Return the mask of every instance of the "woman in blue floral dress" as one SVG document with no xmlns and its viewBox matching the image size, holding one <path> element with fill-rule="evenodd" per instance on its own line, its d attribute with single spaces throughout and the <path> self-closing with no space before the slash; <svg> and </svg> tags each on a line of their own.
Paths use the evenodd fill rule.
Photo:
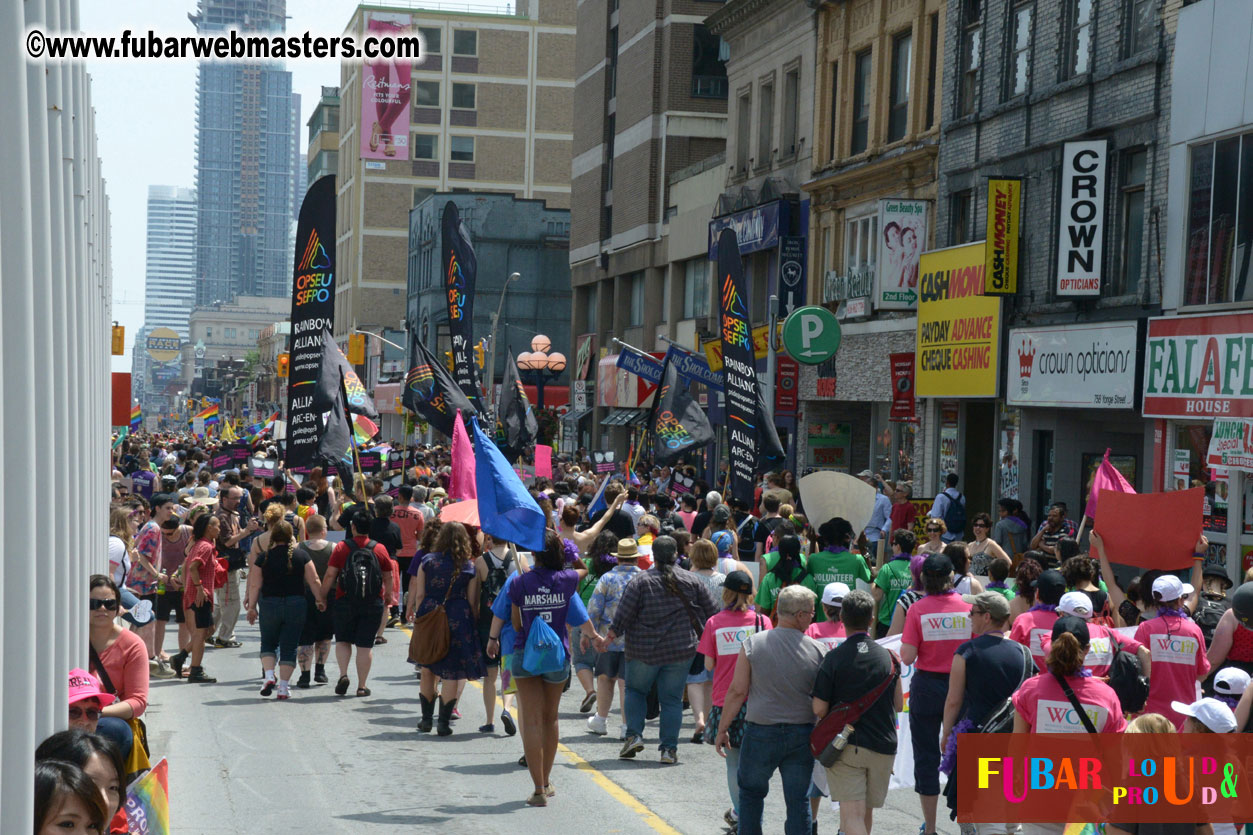
<svg viewBox="0 0 1253 835">
<path fill-rule="evenodd" d="M 430 554 L 424 559 L 416 576 L 415 602 L 417 618 L 443 603 L 447 616 L 451 635 L 448 654 L 432 665 L 425 665 L 420 685 L 421 718 L 417 727 L 420 732 L 430 732 L 436 703 L 436 678 L 441 679 L 437 731 L 440 736 L 451 735 L 452 729 L 450 723 L 462 682 L 482 678 L 484 674 L 483 660 L 475 627 L 479 592 L 472 545 L 465 527 L 458 522 L 447 522 L 441 528 Z"/>
</svg>

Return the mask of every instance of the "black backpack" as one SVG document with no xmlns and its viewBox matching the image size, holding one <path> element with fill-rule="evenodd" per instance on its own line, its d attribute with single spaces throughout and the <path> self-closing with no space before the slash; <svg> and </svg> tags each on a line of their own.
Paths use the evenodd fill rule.
<svg viewBox="0 0 1253 835">
<path fill-rule="evenodd" d="M 349 545 L 354 548 L 348 556 L 344 570 L 339 574 L 338 586 L 346 598 L 354 608 L 368 608 L 381 599 L 381 593 L 383 586 L 383 576 L 374 549 L 378 543 L 371 539 L 361 546 Z"/>
<path fill-rule="evenodd" d="M 480 601 L 479 606 L 480 620 L 490 621 L 492 617 L 491 607 L 505 584 L 514 563 L 513 553 L 507 551 L 501 563 L 497 565 L 495 555 L 489 551 L 484 551 L 483 556 L 487 566 L 487 577 L 480 587 Z"/>
<path fill-rule="evenodd" d="M 944 514 L 943 520 L 949 533 L 956 535 L 959 539 L 963 539 L 967 520 L 965 507 L 962 494 L 959 492 L 956 499 L 946 489 L 944 493 L 950 500 Z"/>
<path fill-rule="evenodd" d="M 1203 633 L 1206 647 L 1210 646 L 1216 628 L 1224 613 L 1231 608 L 1230 600 L 1224 597 L 1216 600 L 1205 594 L 1201 594 L 1197 610 L 1193 615 L 1193 619 Z"/>
<path fill-rule="evenodd" d="M 752 562 L 755 558 L 755 534 L 759 523 L 756 517 L 749 514 L 740 524 L 737 529 L 738 539 L 738 553 L 740 561 Z"/>
<path fill-rule="evenodd" d="M 1111 643 L 1114 650 L 1114 655 L 1109 668 L 1109 685 L 1117 695 L 1124 713 L 1135 713 L 1143 710 L 1149 693 L 1149 681 L 1142 673 L 1142 668 L 1138 657 L 1122 648 L 1121 643 L 1111 634 Z"/>
</svg>

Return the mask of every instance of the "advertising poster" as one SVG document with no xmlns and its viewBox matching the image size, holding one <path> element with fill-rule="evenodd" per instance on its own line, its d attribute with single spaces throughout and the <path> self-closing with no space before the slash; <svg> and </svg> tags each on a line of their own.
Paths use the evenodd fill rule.
<svg viewBox="0 0 1253 835">
<path fill-rule="evenodd" d="M 1137 339 L 1137 323 L 1131 322 L 1098 324 L 1015 329 L 1009 332 L 1006 398 L 1010 405 L 1084 408 L 1134 408 Z"/>
<path fill-rule="evenodd" d="M 892 378 L 892 403 L 889 420 L 894 421 L 911 421 L 916 420 L 914 385 L 915 353 L 894 353 L 889 355 Z"/>
<path fill-rule="evenodd" d="M 920 290 L 917 331 L 916 394 L 920 397 L 997 397 L 999 377 L 1000 298 L 984 296 L 985 247 L 983 241 L 924 253 L 920 261 Z"/>
<path fill-rule="evenodd" d="M 1186 449 L 1177 449 L 1175 451 L 1172 474 L 1173 488 L 1177 490 L 1188 489 L 1190 480 L 1190 472 L 1191 466 L 1190 451 Z"/>
<path fill-rule="evenodd" d="M 921 255 L 927 243 L 929 201 L 886 199 L 879 202 L 879 234 L 877 264 L 877 282 L 874 306 L 880 309 L 914 309 L 918 301 L 918 284 Z"/>
<path fill-rule="evenodd" d="M 959 412 L 957 404 L 942 404 L 940 409 L 939 454 L 937 478 L 938 484 L 937 492 L 946 488 L 945 479 L 948 473 L 958 472 Z"/>
<path fill-rule="evenodd" d="M 381 59 L 376 62 L 361 64 L 361 83 L 360 155 L 363 160 L 396 160 L 408 163 L 411 89 L 411 61 L 404 59 Z M 403 36 L 412 26 L 412 15 L 403 13 L 369 12 L 366 21 L 366 32 L 383 37 Z"/>
<path fill-rule="evenodd" d="M 1057 294 L 1061 296 L 1100 296 L 1106 185 L 1106 164 L 1107 142 L 1103 140 L 1066 142 L 1063 148 L 1060 206 L 1058 224 Z"/>
<path fill-rule="evenodd" d="M 1018 246 L 1021 194 L 1021 181 L 1017 179 L 991 178 L 988 183 L 985 293 L 989 295 L 1013 294 L 1017 292 L 1018 266 Z"/>
<path fill-rule="evenodd" d="M 729 466 L 730 470 L 729 486 L 732 495 L 751 506 L 753 499 L 758 436 L 757 422 L 758 387 L 748 308 L 748 298 L 744 273 L 735 231 L 729 228 L 722 230 L 718 240 L 717 254 L 719 313 L 719 328 L 721 337 Z"/>
<path fill-rule="evenodd" d="M 851 450 L 851 424 L 832 422 L 809 422 L 807 443 L 810 469 L 833 470 L 846 473 L 850 472 Z"/>
<path fill-rule="evenodd" d="M 315 389 L 320 376 L 322 356 L 322 332 L 333 332 L 335 284 L 335 235 L 336 203 L 335 178 L 327 175 L 314 183 L 306 193 L 298 219 L 293 276 L 288 394 L 286 463 L 289 467 L 313 465 L 322 429 L 321 409 L 315 404 Z"/>
</svg>

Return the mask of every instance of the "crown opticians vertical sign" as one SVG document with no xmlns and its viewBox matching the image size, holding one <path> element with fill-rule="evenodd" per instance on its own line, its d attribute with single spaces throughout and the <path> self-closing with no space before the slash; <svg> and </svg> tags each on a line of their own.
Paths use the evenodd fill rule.
<svg viewBox="0 0 1253 835">
<path fill-rule="evenodd" d="M 1057 290 L 1058 296 L 1099 296 L 1103 256 L 1103 237 L 1105 206 L 1107 141 L 1102 140 L 1065 143 L 1063 148 L 1061 186 L 1058 223 Z"/>
</svg>

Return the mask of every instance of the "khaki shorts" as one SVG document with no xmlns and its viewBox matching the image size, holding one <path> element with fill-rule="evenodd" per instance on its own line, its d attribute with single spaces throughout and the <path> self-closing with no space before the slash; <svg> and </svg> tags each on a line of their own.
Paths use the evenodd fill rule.
<svg viewBox="0 0 1253 835">
<path fill-rule="evenodd" d="M 842 802 L 865 802 L 868 808 L 881 808 L 885 802 L 895 757 L 878 753 L 865 748 L 849 745 L 834 766 L 826 770 L 831 800 Z"/>
</svg>

